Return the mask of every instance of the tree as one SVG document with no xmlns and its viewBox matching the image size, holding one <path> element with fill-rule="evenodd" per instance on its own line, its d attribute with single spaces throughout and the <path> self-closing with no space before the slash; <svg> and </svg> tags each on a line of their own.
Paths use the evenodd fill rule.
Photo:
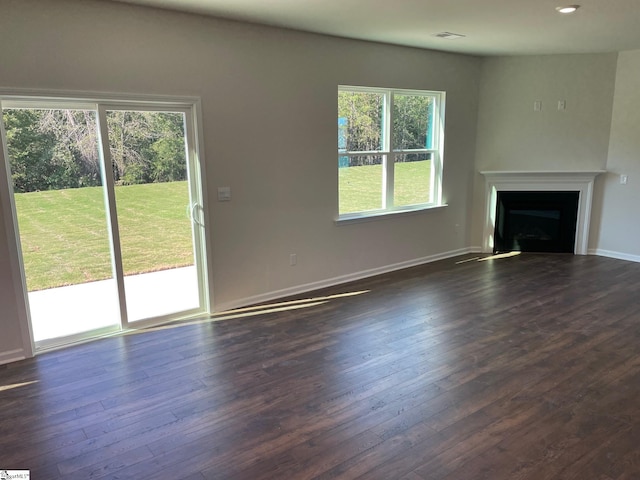
<svg viewBox="0 0 640 480">
<path fill-rule="evenodd" d="M 433 97 L 422 95 L 394 95 L 393 128 L 394 150 L 422 149 L 429 148 L 429 129 L 433 127 L 430 125 Z"/>
<path fill-rule="evenodd" d="M 4 109 L 3 116 L 6 131 L 14 191 L 19 192 L 96 186 L 101 184 L 100 156 L 98 150 L 97 115 L 95 111 L 64 109 Z M 187 180 L 184 133 L 184 115 L 179 113 L 124 111 L 107 111 L 107 122 L 110 150 L 114 180 L 119 185 Z"/>
<path fill-rule="evenodd" d="M 159 112 L 109 111 L 107 115 L 110 148 L 115 181 L 119 185 L 186 180 L 186 154 L 185 150 L 183 118 L 182 114 Z"/>
<path fill-rule="evenodd" d="M 38 126 L 43 114 L 40 110 L 24 110 L 12 109 L 3 111 L 3 119 L 6 131 L 8 153 L 14 187 L 15 191 L 21 193 L 56 188 L 61 178 L 65 175 L 64 169 L 51 160 L 54 156 L 56 141 L 54 134 L 41 131 Z"/>
<path fill-rule="evenodd" d="M 101 184 L 101 174 L 97 138 L 96 112 L 83 110 L 57 109 L 42 110 L 42 115 L 38 124 L 38 129 L 46 134 L 53 134 L 57 142 L 51 162 L 67 167 L 63 188 L 72 188 L 86 186 L 96 186 Z"/>
<path fill-rule="evenodd" d="M 186 180 L 186 155 L 184 135 L 184 120 L 182 114 L 170 113 L 156 113 L 153 117 L 153 127 L 158 136 L 151 148 L 154 158 L 152 174 L 152 178 L 154 182 L 165 182 Z"/>
</svg>

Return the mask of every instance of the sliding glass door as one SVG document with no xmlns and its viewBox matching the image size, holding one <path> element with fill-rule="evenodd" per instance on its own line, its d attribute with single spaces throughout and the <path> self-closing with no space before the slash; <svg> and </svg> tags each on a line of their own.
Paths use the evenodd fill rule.
<svg viewBox="0 0 640 480">
<path fill-rule="evenodd" d="M 195 217 L 200 214 L 197 191 L 189 181 L 187 128 L 185 114 L 180 112 L 117 110 L 106 110 L 111 167 L 113 172 L 116 206 L 118 220 L 128 322 L 133 322 L 179 312 L 200 309 L 197 261 L 198 242 L 193 230 L 200 226 Z"/>
<path fill-rule="evenodd" d="M 99 147 L 96 132 L 97 112 L 89 106 L 79 105 L 75 108 L 45 108 L 46 104 L 14 104 L 3 108 L 3 117 L 17 220 L 19 226 L 23 265 L 30 308 L 33 335 L 36 343 L 64 337 L 75 338 L 89 332 L 103 333 L 119 329 L 120 324 L 116 283 L 114 280 L 106 209 L 103 191 L 104 185 L 99 156 Z"/>
<path fill-rule="evenodd" d="M 132 104 L 55 102 L 32 99 L 2 100 L 2 120 L 6 141 L 3 151 L 10 173 L 10 188 L 13 192 L 15 227 L 18 232 L 33 335 L 37 349 L 116 331 L 134 325 L 145 325 L 204 313 L 207 309 L 204 257 L 204 221 L 199 173 L 195 142 L 193 106 L 158 104 Z"/>
</svg>

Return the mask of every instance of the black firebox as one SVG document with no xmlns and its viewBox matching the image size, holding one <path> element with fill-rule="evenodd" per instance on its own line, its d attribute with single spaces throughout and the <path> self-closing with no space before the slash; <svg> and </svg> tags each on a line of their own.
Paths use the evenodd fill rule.
<svg viewBox="0 0 640 480">
<path fill-rule="evenodd" d="M 494 244 L 494 253 L 515 251 L 536 252 L 574 253 L 578 210 L 579 191 L 498 191 L 497 196 L 497 205 Z"/>
</svg>

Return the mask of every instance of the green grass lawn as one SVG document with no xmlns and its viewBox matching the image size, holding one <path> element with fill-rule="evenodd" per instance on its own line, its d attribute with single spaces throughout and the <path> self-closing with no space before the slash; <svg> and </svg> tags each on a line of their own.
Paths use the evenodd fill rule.
<svg viewBox="0 0 640 480">
<path fill-rule="evenodd" d="M 102 187 L 83 188 L 15 194 L 16 205 L 28 290 L 31 291 L 104 279 L 112 277 L 109 242 Z M 166 183 L 137 185 L 116 187 L 117 208 L 124 270 L 126 275 L 189 265 L 193 264 L 191 227 L 187 212 L 189 202 L 187 181 Z"/>
<path fill-rule="evenodd" d="M 339 169 L 339 214 L 370 210 L 382 209 L 382 166 L 377 164 L 372 166 L 348 167 Z M 396 163 L 394 173 L 395 179 L 394 186 L 394 205 L 403 206 L 429 202 L 431 169 L 430 160 L 410 162 Z"/>
</svg>

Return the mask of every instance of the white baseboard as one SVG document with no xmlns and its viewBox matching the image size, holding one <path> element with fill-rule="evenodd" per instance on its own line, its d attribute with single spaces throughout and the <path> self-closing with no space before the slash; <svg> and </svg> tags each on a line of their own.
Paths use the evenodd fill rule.
<svg viewBox="0 0 640 480">
<path fill-rule="evenodd" d="M 10 363 L 21 360 L 27 358 L 24 349 L 14 349 L 16 350 L 11 350 L 3 352 L 0 352 L 0 365 Z"/>
<path fill-rule="evenodd" d="M 602 249 L 589 249 L 588 252 L 589 255 L 595 255 L 624 260 L 635 262 L 640 262 L 640 255 L 633 255 L 620 252 L 611 251 Z"/>
<path fill-rule="evenodd" d="M 362 271 L 296 286 L 284 289 L 273 291 L 258 295 L 243 298 L 228 302 L 215 305 L 215 313 L 219 313 L 234 309 L 275 300 L 290 296 L 367 278 L 382 274 L 404 269 L 437 261 L 469 253 L 477 253 L 481 252 L 481 247 L 470 247 L 433 255 Z"/>
</svg>

